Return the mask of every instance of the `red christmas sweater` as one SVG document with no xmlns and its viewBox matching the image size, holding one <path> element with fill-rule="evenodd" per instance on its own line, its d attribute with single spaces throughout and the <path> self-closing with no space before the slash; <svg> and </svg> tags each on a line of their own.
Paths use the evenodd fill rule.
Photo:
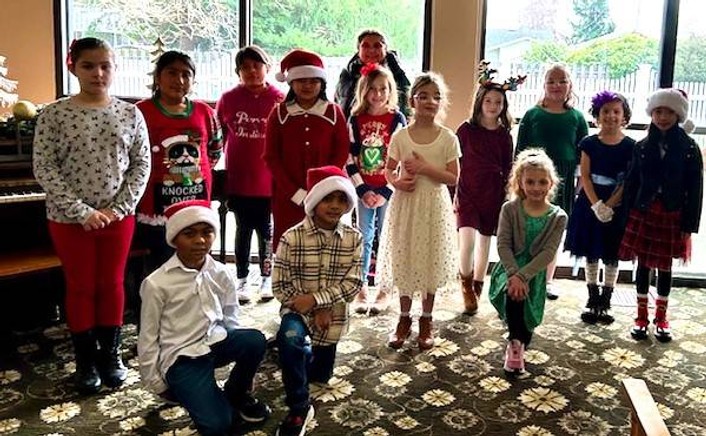
<svg viewBox="0 0 706 436">
<path fill-rule="evenodd" d="M 204 102 L 187 100 L 187 110 L 182 114 L 169 114 L 156 99 L 138 101 L 137 106 L 144 115 L 148 129 L 151 149 L 151 172 L 147 187 L 137 209 L 137 220 L 142 223 L 154 225 L 165 225 L 166 217 L 162 214 L 165 208 L 177 202 L 193 199 L 211 199 L 211 170 L 220 157 L 222 150 L 222 139 L 220 126 L 213 109 Z"/>
</svg>

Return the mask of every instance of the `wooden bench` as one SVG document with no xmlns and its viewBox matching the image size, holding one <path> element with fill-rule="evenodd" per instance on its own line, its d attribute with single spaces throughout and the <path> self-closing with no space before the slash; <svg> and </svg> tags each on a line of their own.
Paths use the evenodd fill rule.
<svg viewBox="0 0 706 436">
<path fill-rule="evenodd" d="M 644 380 L 629 378 L 622 381 L 622 387 L 628 401 L 631 411 L 631 429 L 630 436 L 669 436 L 670 433 L 661 417 L 660 413 L 654 400 Z"/>
</svg>

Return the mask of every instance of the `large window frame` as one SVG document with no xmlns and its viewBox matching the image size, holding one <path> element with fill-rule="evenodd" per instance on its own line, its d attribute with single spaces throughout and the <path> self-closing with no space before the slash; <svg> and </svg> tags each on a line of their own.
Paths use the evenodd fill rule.
<svg viewBox="0 0 706 436">
<path fill-rule="evenodd" d="M 69 13 L 66 0 L 53 0 L 54 20 L 54 27 L 55 31 L 54 44 L 55 59 L 62 60 L 67 57 L 69 17 Z M 253 38 L 252 32 L 253 12 L 253 0 L 239 0 L 238 38 L 240 47 L 252 44 Z M 426 71 L 430 68 L 431 50 L 431 38 L 432 0 L 424 0 L 424 6 L 422 50 L 422 70 Z M 63 62 L 56 62 L 55 69 L 56 98 L 68 95 L 69 84 L 69 75 Z M 126 96 L 118 95 L 118 97 L 131 101 L 135 101 L 141 99 L 134 96 Z"/>
</svg>

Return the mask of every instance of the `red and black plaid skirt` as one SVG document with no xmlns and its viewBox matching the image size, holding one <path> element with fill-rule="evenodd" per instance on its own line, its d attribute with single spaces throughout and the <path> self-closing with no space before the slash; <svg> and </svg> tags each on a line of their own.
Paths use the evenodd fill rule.
<svg viewBox="0 0 706 436">
<path fill-rule="evenodd" d="M 690 235 L 682 233 L 680 229 L 681 211 L 666 211 L 661 201 L 654 200 L 647 211 L 643 212 L 634 209 L 630 211 L 627 224 L 618 255 L 620 260 L 632 261 L 636 259 L 640 265 L 650 268 L 662 270 L 672 270 L 672 259 L 681 259 L 684 263 L 690 259 Z"/>
</svg>

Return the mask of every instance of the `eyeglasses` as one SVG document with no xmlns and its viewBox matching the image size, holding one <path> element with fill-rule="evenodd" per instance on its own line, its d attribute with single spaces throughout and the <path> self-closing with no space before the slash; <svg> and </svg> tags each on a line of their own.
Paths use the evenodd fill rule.
<svg viewBox="0 0 706 436">
<path fill-rule="evenodd" d="M 423 93 L 421 94 L 416 94 L 412 97 L 416 100 L 422 102 L 432 101 L 436 102 L 440 102 L 442 99 L 441 95 L 437 94 L 433 95 Z"/>
</svg>

